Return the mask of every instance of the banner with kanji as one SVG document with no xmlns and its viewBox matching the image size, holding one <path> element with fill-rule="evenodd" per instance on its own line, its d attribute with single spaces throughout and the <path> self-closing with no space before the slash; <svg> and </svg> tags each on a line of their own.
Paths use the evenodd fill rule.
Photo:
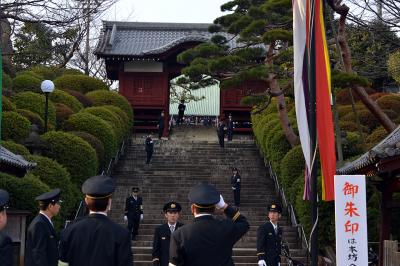
<svg viewBox="0 0 400 266">
<path fill-rule="evenodd" d="M 334 179 L 335 193 L 335 218 L 336 240 L 336 266 L 363 266 L 368 265 L 368 248 L 367 225 L 366 198 L 366 184 L 364 175 L 335 175 Z"/>
</svg>

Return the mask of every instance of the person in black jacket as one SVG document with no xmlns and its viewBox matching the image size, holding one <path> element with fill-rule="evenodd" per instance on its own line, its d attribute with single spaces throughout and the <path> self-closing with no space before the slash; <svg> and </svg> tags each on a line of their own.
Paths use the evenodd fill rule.
<svg viewBox="0 0 400 266">
<path fill-rule="evenodd" d="M 158 130 L 158 137 L 160 140 L 163 135 L 164 130 L 165 126 L 165 121 L 164 123 L 165 118 L 165 114 L 162 110 L 160 116 L 158 120 L 158 126 L 157 124 Z"/>
<path fill-rule="evenodd" d="M 185 103 L 184 105 L 184 101 L 183 98 L 180 102 L 180 103 L 178 107 L 178 116 L 177 125 L 183 124 L 183 118 L 186 107 Z"/>
<path fill-rule="evenodd" d="M 106 216 L 111 207 L 112 195 L 115 189 L 115 183 L 109 176 L 100 175 L 91 177 L 84 182 L 82 186 L 82 191 L 85 195 L 85 202 L 90 212 L 88 216 L 81 217 L 73 222 L 65 229 L 61 232 L 59 249 L 60 261 L 66 263 L 70 266 L 133 266 L 133 257 L 131 247 L 130 235 L 127 229 L 117 224 Z"/>
<path fill-rule="evenodd" d="M 220 120 L 218 123 L 217 134 L 219 142 L 220 147 L 222 147 L 223 149 L 224 145 L 225 129 L 225 124 L 223 120 Z"/>
<path fill-rule="evenodd" d="M 241 182 L 241 177 L 239 173 L 238 174 L 238 170 L 235 166 L 232 170 L 231 183 L 232 188 L 234 196 L 234 202 L 236 207 L 240 207 L 240 200 Z"/>
<path fill-rule="evenodd" d="M 58 238 L 52 220 L 60 211 L 60 190 L 58 188 L 43 194 L 35 198 L 39 203 L 40 212 L 32 221 L 29 226 L 27 231 L 25 261 L 25 266 L 58 266 Z"/>
<path fill-rule="evenodd" d="M 232 117 L 231 113 L 230 115 L 229 113 L 227 124 L 227 137 L 228 141 L 232 141 L 233 138 L 234 124 Z"/>
<path fill-rule="evenodd" d="M 132 240 L 135 240 L 138 233 L 140 222 L 143 218 L 143 207 L 142 198 L 138 194 L 140 190 L 138 187 L 133 187 L 132 190 L 131 196 L 130 196 L 126 198 L 125 211 L 124 220 L 129 222 L 128 223 L 128 229 L 130 233 L 131 231 Z"/>
<path fill-rule="evenodd" d="M 247 220 L 240 212 L 226 204 L 221 196 L 214 186 L 205 184 L 201 184 L 192 188 L 189 194 L 189 200 L 191 203 L 191 211 L 195 218 L 192 224 L 188 224 L 175 231 L 172 235 L 170 246 L 170 265 L 183 266 L 233 266 L 234 264 L 232 257 L 232 249 L 234 245 L 249 229 L 249 224 Z M 216 209 L 219 212 L 224 212 L 227 218 L 222 220 L 215 219 L 212 215 Z"/>
<path fill-rule="evenodd" d="M 154 144 L 152 139 L 152 135 L 150 134 L 149 134 L 146 139 L 145 142 L 145 149 L 147 157 L 146 162 L 146 164 L 149 164 L 151 160 L 153 154 L 154 148 Z"/>
<path fill-rule="evenodd" d="M 169 256 L 170 238 L 172 233 L 183 225 L 182 223 L 178 222 L 179 217 L 181 209 L 181 205 L 176 202 L 169 202 L 164 205 L 163 209 L 165 217 L 167 222 L 159 226 L 155 229 L 153 241 L 153 251 L 152 249 L 153 265 L 155 266 L 168 266 L 169 262 Z"/>
<path fill-rule="evenodd" d="M 258 266 L 277 266 L 280 264 L 280 260 L 282 237 L 282 231 L 278 224 L 282 212 L 282 208 L 277 204 L 271 204 L 268 209 L 269 213 L 268 214 L 269 220 L 258 228 L 257 233 L 257 246 Z"/>
<path fill-rule="evenodd" d="M 6 211 L 9 198 L 9 195 L 7 191 L 0 189 L 0 265 L 3 266 L 13 266 L 13 258 L 12 245 L 12 241 L 10 237 L 1 231 L 5 228 L 5 227 L 7 223 L 7 215 Z"/>
</svg>

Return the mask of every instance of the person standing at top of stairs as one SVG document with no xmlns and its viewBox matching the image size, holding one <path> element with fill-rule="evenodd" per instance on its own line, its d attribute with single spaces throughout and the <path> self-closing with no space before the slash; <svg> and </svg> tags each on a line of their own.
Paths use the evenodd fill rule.
<svg viewBox="0 0 400 266">
<path fill-rule="evenodd" d="M 221 119 L 218 123 L 217 133 L 220 147 L 224 148 L 224 144 L 225 130 L 225 124 L 223 120 Z"/>
<path fill-rule="evenodd" d="M 161 141 L 161 139 L 163 135 L 165 125 L 164 121 L 165 117 L 164 110 L 162 110 L 160 116 L 158 120 L 158 126 L 157 124 L 158 130 L 158 137 Z"/>
<path fill-rule="evenodd" d="M 234 202 L 236 207 L 240 207 L 240 199 L 241 181 L 241 177 L 236 167 L 233 167 L 232 169 L 231 184 L 234 196 Z"/>
<path fill-rule="evenodd" d="M 128 223 L 128 229 L 132 236 L 132 240 L 135 240 L 138 233 L 140 222 L 143 218 L 143 208 L 142 197 L 138 195 L 138 194 L 140 190 L 138 187 L 132 187 L 132 192 L 130 196 L 126 198 L 125 211 L 124 220 L 129 222 Z"/>
<path fill-rule="evenodd" d="M 171 234 L 185 224 L 178 222 L 181 210 L 181 205 L 176 202 L 168 202 L 163 208 L 164 214 L 167 222 L 163 224 L 156 227 L 154 234 L 152 255 L 153 261 L 153 266 L 168 266 L 169 262 L 169 251 Z"/>
<path fill-rule="evenodd" d="M 232 141 L 233 138 L 234 124 L 232 117 L 232 114 L 229 114 L 227 124 L 227 137 L 228 141 Z"/>
<path fill-rule="evenodd" d="M 152 135 L 150 134 L 149 134 L 146 139 L 145 142 L 145 149 L 147 157 L 146 162 L 146 164 L 150 164 L 151 159 L 153 154 L 154 148 L 154 144 L 152 139 Z"/>
<path fill-rule="evenodd" d="M 246 218 L 235 209 L 229 206 L 224 202 L 223 198 L 213 185 L 201 184 L 192 188 L 188 197 L 191 204 L 191 211 L 195 218 L 193 223 L 185 225 L 173 233 L 170 244 L 170 266 L 206 266 L 230 266 L 234 265 L 232 257 L 232 249 L 235 244 L 249 229 L 249 224 Z M 220 220 L 215 219 L 212 215 L 216 209 L 220 212 L 224 212 L 228 219 Z"/>
<path fill-rule="evenodd" d="M 184 105 L 184 100 L 182 99 L 178 107 L 178 116 L 177 125 L 183 124 L 183 118 L 186 107 L 185 103 Z"/>
</svg>

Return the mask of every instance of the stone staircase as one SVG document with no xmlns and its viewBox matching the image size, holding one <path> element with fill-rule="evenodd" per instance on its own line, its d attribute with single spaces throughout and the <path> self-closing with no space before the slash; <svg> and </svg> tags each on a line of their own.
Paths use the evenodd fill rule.
<svg viewBox="0 0 400 266">
<path fill-rule="evenodd" d="M 110 215 L 113 220 L 122 225 L 126 226 L 123 220 L 125 198 L 129 195 L 132 186 L 140 186 L 144 207 L 144 219 L 141 224 L 137 240 L 132 242 L 135 265 L 152 265 L 151 253 L 154 228 L 165 221 L 162 208 L 165 203 L 172 200 L 177 201 L 182 205 L 182 209 L 180 221 L 190 223 L 193 218 L 187 197 L 190 188 L 198 183 L 205 182 L 215 185 L 224 197 L 225 201 L 229 204 L 233 204 L 233 195 L 230 184 L 231 168 L 234 166 L 238 168 L 242 177 L 241 204 L 240 212 L 247 217 L 251 226 L 249 231 L 234 247 L 233 256 L 236 265 L 257 265 L 256 248 L 256 233 L 258 226 L 266 221 L 267 210 L 266 205 L 277 200 L 273 182 L 268 176 L 262 160 L 253 141 L 247 137 L 227 143 L 224 149 L 220 148 L 217 142 L 214 129 L 206 128 L 182 128 L 175 130 L 170 140 L 155 140 L 153 159 L 151 165 L 145 165 L 144 136 L 135 136 L 123 159 L 119 163 L 118 168 L 113 175 L 116 180 L 117 188 L 113 198 L 113 207 Z M 300 248 L 296 228 L 290 227 L 285 214 L 283 214 L 281 225 L 283 229 L 283 238 L 289 245 L 292 257 L 305 263 L 305 251 Z M 194 134 L 181 133 L 189 130 L 195 130 Z"/>
</svg>

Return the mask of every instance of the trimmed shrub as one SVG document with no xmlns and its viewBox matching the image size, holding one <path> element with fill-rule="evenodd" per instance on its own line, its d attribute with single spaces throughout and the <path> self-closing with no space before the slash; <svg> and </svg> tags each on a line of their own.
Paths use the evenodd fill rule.
<svg viewBox="0 0 400 266">
<path fill-rule="evenodd" d="M 383 109 L 388 109 L 392 110 L 398 114 L 400 113 L 400 97 L 397 97 L 391 94 L 389 95 L 387 95 L 380 98 L 376 101 L 379 106 Z"/>
<path fill-rule="evenodd" d="M 14 101 L 18 109 L 26 109 L 38 114 L 44 121 L 45 117 L 45 97 L 44 95 L 31 92 L 21 92 L 23 93 L 18 93 L 15 97 L 15 101 Z M 48 107 L 48 120 L 50 124 L 55 125 L 56 123 L 56 113 L 54 104 L 49 100 Z"/>
<path fill-rule="evenodd" d="M 119 116 L 122 124 L 124 127 L 124 136 L 127 136 L 130 132 L 133 125 L 130 123 L 128 115 L 120 108 L 116 106 L 110 105 L 104 105 L 103 108 L 105 108 L 115 114 Z"/>
<path fill-rule="evenodd" d="M 108 162 L 114 155 L 117 149 L 117 141 L 116 137 L 112 128 L 108 123 L 101 119 L 91 114 L 87 113 L 80 112 L 80 113 L 72 115 L 66 122 L 65 128 L 70 131 L 83 131 L 91 134 L 96 137 L 101 141 L 104 146 L 105 152 L 105 161 Z"/>
<path fill-rule="evenodd" d="M 71 131 L 67 133 L 70 133 L 81 138 L 87 142 L 95 149 L 97 156 L 97 157 L 99 164 L 99 169 L 101 169 L 104 165 L 105 164 L 104 157 L 105 153 L 104 148 L 104 146 L 100 140 L 94 136 L 86 132 L 78 131 Z"/>
<path fill-rule="evenodd" d="M 3 95 L 2 98 L 2 109 L 3 113 L 5 111 L 16 111 L 17 109 L 15 104 L 11 102 L 11 100 L 7 97 Z"/>
<path fill-rule="evenodd" d="M 133 111 L 132 107 L 126 98 L 116 92 L 99 90 L 98 91 L 94 91 L 86 94 L 92 101 L 94 106 L 111 105 L 117 106 L 118 107 L 125 111 L 128 116 L 131 123 L 133 122 Z"/>
<path fill-rule="evenodd" d="M 51 67 L 47 66 L 37 65 L 38 66 L 31 67 L 30 70 L 32 72 L 39 76 L 41 76 L 43 80 L 54 80 L 54 79 L 62 74 L 62 69 L 60 69 L 56 67 Z"/>
<path fill-rule="evenodd" d="M 64 75 L 55 79 L 54 81 L 56 89 L 67 90 L 74 90 L 83 93 L 87 93 L 96 90 L 108 90 L 109 89 L 107 85 L 102 81 L 96 78 L 91 77 L 84 75 L 72 75 L 68 74 L 70 75 Z"/>
<path fill-rule="evenodd" d="M 73 111 L 71 108 L 64 104 L 60 103 L 56 103 L 55 105 L 56 109 L 56 122 L 57 120 L 56 127 L 58 129 L 62 129 L 64 126 L 66 120 L 68 120 L 71 115 L 75 113 Z"/>
<path fill-rule="evenodd" d="M 90 107 L 85 109 L 81 112 L 88 113 L 89 113 L 98 117 L 109 123 L 112 128 L 117 139 L 117 143 L 121 143 L 124 136 L 124 128 L 120 119 L 118 115 L 116 115 L 107 109 L 102 107 Z"/>
<path fill-rule="evenodd" d="M 85 95 L 79 92 L 71 90 L 63 90 L 68 93 L 72 96 L 76 98 L 83 106 L 84 108 L 89 107 L 93 105 L 92 101 Z"/>
<path fill-rule="evenodd" d="M 349 89 L 345 88 L 347 89 L 338 89 L 336 92 L 336 102 L 339 104 L 346 105 L 351 104 L 351 100 L 350 96 Z M 359 101 L 360 99 L 354 91 L 355 90 L 352 90 L 352 94 L 355 102 Z M 367 94 L 373 94 L 376 92 L 372 89 L 367 87 L 365 90 L 366 90 Z"/>
<path fill-rule="evenodd" d="M 50 150 L 48 152 L 48 157 L 53 158 L 67 169 L 71 176 L 72 182 L 79 187 L 87 178 L 93 176 L 97 173 L 98 167 L 97 156 L 95 150 L 84 140 L 70 133 L 58 131 L 51 131 L 43 135 L 43 139 L 48 142 Z"/>
<path fill-rule="evenodd" d="M 337 106 L 337 111 L 339 118 L 341 118 L 350 113 L 353 113 L 353 110 L 351 105 L 340 105 L 342 106 Z"/>
<path fill-rule="evenodd" d="M 50 95 L 50 100 L 54 103 L 60 103 L 65 105 L 72 109 L 74 113 L 79 112 L 82 108 L 83 110 L 83 105 L 74 97 L 69 94 L 68 93 L 61 90 L 55 89 Z"/>
<path fill-rule="evenodd" d="M 10 200 L 9 204 L 11 209 L 24 210 L 29 211 L 33 213 L 37 213 L 38 209 L 37 203 L 34 199 L 39 195 L 49 191 L 49 187 L 37 178 L 32 176 L 20 178 L 3 173 L 0 172 L 0 187 L 8 191 L 10 195 Z"/>
<path fill-rule="evenodd" d="M 370 95 L 370 98 L 375 101 L 381 97 L 387 95 L 388 95 L 388 93 L 380 92 L 376 93 L 374 93 Z"/>
<path fill-rule="evenodd" d="M 77 69 L 62 69 L 63 71 L 63 75 L 84 75 L 84 73 Z"/>
<path fill-rule="evenodd" d="M 24 75 L 19 75 L 14 78 L 13 81 L 13 90 L 16 92 L 30 91 L 38 93 L 42 92 L 40 87 L 41 85 L 41 80 L 32 75 L 22 74 Z"/>
<path fill-rule="evenodd" d="M 267 144 L 266 149 L 268 153 L 268 157 L 271 162 L 273 165 L 278 175 L 280 174 L 279 170 L 280 170 L 279 166 L 281 162 L 281 161 L 286 154 L 291 148 L 290 144 L 287 140 L 285 135 L 282 130 L 277 130 L 279 131 L 275 131 L 275 133 Z"/>
<path fill-rule="evenodd" d="M 10 139 L 19 142 L 23 141 L 27 136 L 28 138 L 30 127 L 30 123 L 28 119 L 15 112 L 4 112 L 2 116 L 2 122 L 1 135 L 2 139 L 6 140 Z"/>
<path fill-rule="evenodd" d="M 400 115 L 400 113 L 397 113 L 397 112 L 390 109 L 383 109 L 382 111 L 392 120 L 393 120 L 397 119 Z M 400 101 L 399 104 L 400 106 Z"/>
<path fill-rule="evenodd" d="M 36 78 L 40 80 L 43 80 L 43 76 L 41 76 L 41 75 L 30 70 L 23 70 L 18 72 L 17 71 L 16 76 L 24 75 L 28 75 Z"/>
<path fill-rule="evenodd" d="M 70 175 L 66 169 L 60 164 L 54 160 L 43 156 L 31 155 L 27 157 L 28 160 L 36 162 L 37 166 L 28 173 L 32 174 L 38 178 L 44 183 L 49 186 L 49 189 L 60 188 L 61 192 L 61 197 L 63 201 L 61 210 L 61 214 L 62 220 L 66 220 L 73 210 L 78 200 L 80 193 L 77 187 L 73 184 L 71 180 Z"/>
<path fill-rule="evenodd" d="M 12 87 L 12 78 L 7 74 L 3 72 L 2 80 L 2 84 L 4 89 L 11 89 Z"/>
<path fill-rule="evenodd" d="M 29 120 L 31 124 L 34 124 L 38 126 L 39 130 L 39 132 L 43 132 L 44 128 L 44 121 L 38 114 L 33 112 L 29 110 L 23 109 L 18 109 L 17 112 L 18 113 L 23 116 Z"/>
<path fill-rule="evenodd" d="M 363 152 L 363 148 L 360 135 L 356 132 L 346 132 L 346 137 L 342 139 L 342 149 L 344 158 L 348 158 L 357 155 L 361 154 Z"/>
<path fill-rule="evenodd" d="M 280 165 L 280 177 L 282 185 L 285 191 L 287 191 L 287 195 L 291 200 L 293 203 L 295 199 L 295 195 L 288 195 L 289 189 L 291 186 L 302 173 L 304 173 L 305 166 L 305 162 L 302 150 L 301 145 L 298 145 L 289 150 L 283 158 Z"/>
<path fill-rule="evenodd" d="M 358 127 L 357 123 L 350 121 L 339 121 L 339 125 L 341 130 L 344 131 L 357 132 L 359 131 L 359 127 Z M 360 125 L 362 131 L 365 132 L 369 132 L 369 130 L 366 126 L 362 125 Z"/>
<path fill-rule="evenodd" d="M 385 138 L 387 137 L 389 133 L 381 126 L 377 128 L 371 133 L 371 134 L 367 136 L 365 140 L 367 144 L 367 149 L 371 149 L 372 148 Z"/>
<path fill-rule="evenodd" d="M 358 114 L 360 123 L 365 126 L 368 127 L 369 130 L 376 128 L 378 125 L 379 127 L 379 123 L 372 113 L 371 114 L 369 110 L 361 110 L 356 113 Z M 354 113 L 349 113 L 343 117 L 342 121 L 349 121 L 356 122 L 356 118 Z"/>
<path fill-rule="evenodd" d="M 31 154 L 30 153 L 29 150 L 24 146 L 20 144 L 18 144 L 13 141 L 2 141 L 1 144 L 3 147 L 16 154 L 20 155 L 24 157 Z"/>
</svg>

